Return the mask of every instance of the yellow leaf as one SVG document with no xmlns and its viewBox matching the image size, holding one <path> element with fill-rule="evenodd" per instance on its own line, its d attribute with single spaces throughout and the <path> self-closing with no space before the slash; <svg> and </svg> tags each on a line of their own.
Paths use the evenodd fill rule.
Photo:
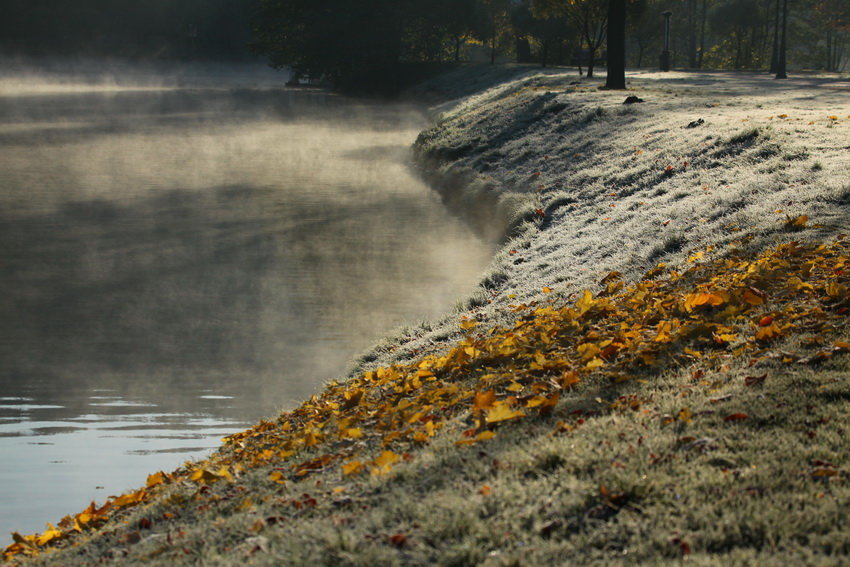
<svg viewBox="0 0 850 567">
<path fill-rule="evenodd" d="M 340 431 L 340 438 L 345 439 L 361 439 L 364 435 L 362 428 L 348 428 Z"/>
<path fill-rule="evenodd" d="M 583 361 L 587 361 L 592 359 L 596 357 L 601 351 L 601 350 L 596 344 L 592 343 L 584 343 L 579 345 L 576 349 Z"/>
<path fill-rule="evenodd" d="M 665 343 L 672 342 L 674 339 L 670 333 L 674 330 L 674 321 L 660 321 L 656 327 L 657 336 L 653 339 L 655 343 L 656 342 L 660 342 Z"/>
<path fill-rule="evenodd" d="M 164 472 L 160 471 L 160 472 L 155 473 L 148 476 L 146 486 L 148 488 L 152 488 L 159 485 L 166 483 L 166 476 Z"/>
<path fill-rule="evenodd" d="M 269 475 L 268 479 L 276 483 L 281 484 L 285 484 L 285 476 L 283 472 L 279 471 L 274 471 Z"/>
<path fill-rule="evenodd" d="M 36 542 L 38 546 L 42 547 L 47 545 L 53 541 L 60 539 L 64 536 L 64 532 L 56 528 L 50 524 L 48 524 L 48 529 L 44 532 L 38 536 Z"/>
<path fill-rule="evenodd" d="M 795 218 L 791 217 L 786 218 L 785 225 L 788 228 L 793 228 L 800 229 L 806 227 L 806 226 L 810 218 L 806 215 L 801 215 Z"/>
<path fill-rule="evenodd" d="M 345 476 L 349 476 L 358 474 L 362 472 L 365 468 L 364 464 L 359 461 L 350 461 L 343 464 L 342 467 L 342 471 Z"/>
<path fill-rule="evenodd" d="M 548 287 L 543 287 L 542 290 L 542 292 L 548 294 L 552 292 L 552 288 Z"/>
<path fill-rule="evenodd" d="M 581 298 L 574 304 L 579 314 L 582 315 L 588 311 L 594 304 L 592 293 L 588 290 L 584 290 Z"/>
<path fill-rule="evenodd" d="M 693 263 L 698 261 L 704 257 L 704 252 L 700 251 L 688 257 L 688 262 Z"/>
<path fill-rule="evenodd" d="M 491 390 L 492 391 L 478 392 L 475 393 L 473 409 L 477 411 L 485 410 L 493 407 L 496 400 L 496 396 L 495 392 Z"/>
<path fill-rule="evenodd" d="M 566 389 L 580 382 L 580 378 L 577 372 L 573 371 L 567 371 L 563 373 L 558 382 L 558 386 L 563 389 Z"/>
<path fill-rule="evenodd" d="M 515 381 L 512 381 L 505 389 L 510 392 L 515 393 L 522 391 L 525 387 L 523 385 Z"/>
<path fill-rule="evenodd" d="M 684 353 L 694 357 L 697 358 L 702 358 L 702 354 L 698 351 L 688 348 L 690 347 L 685 347 L 683 350 Z"/>
<path fill-rule="evenodd" d="M 524 417 L 525 413 L 520 410 L 513 410 L 505 401 L 501 401 L 495 403 L 493 408 L 487 411 L 486 418 L 486 423 L 497 423 Z"/>
<path fill-rule="evenodd" d="M 601 367 L 605 364 L 602 359 L 597 357 L 589 361 L 584 367 L 588 370 L 593 370 Z"/>
<path fill-rule="evenodd" d="M 484 441 L 489 440 L 495 437 L 496 433 L 493 431 L 483 431 L 476 436 L 476 440 L 479 441 Z"/>
<path fill-rule="evenodd" d="M 111 503 L 114 507 L 119 508 L 135 505 L 143 501 L 147 493 L 144 488 L 140 490 L 120 496 L 112 500 Z"/>
<path fill-rule="evenodd" d="M 739 338 L 737 334 L 715 334 L 713 336 L 715 343 L 722 345 L 730 343 L 735 341 Z"/>
<path fill-rule="evenodd" d="M 217 473 L 204 469 L 197 469 L 188 479 L 192 481 L 201 484 L 211 484 L 220 480 L 226 479 L 227 480 L 232 480 L 232 477 L 225 467 L 222 467 Z"/>
<path fill-rule="evenodd" d="M 392 468 L 392 466 L 401 460 L 401 456 L 391 451 L 385 451 L 371 463 L 373 466 L 370 473 L 374 476 L 380 476 L 388 473 Z"/>
<path fill-rule="evenodd" d="M 465 320 L 460 323 L 460 328 L 463 330 L 468 331 L 473 329 L 477 327 L 478 323 L 477 321 L 471 320 Z"/>
</svg>

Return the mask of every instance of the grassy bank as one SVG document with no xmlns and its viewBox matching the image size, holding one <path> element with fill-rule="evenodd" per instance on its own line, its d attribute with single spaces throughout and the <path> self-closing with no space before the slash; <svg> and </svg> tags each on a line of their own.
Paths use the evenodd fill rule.
<svg viewBox="0 0 850 567">
<path fill-rule="evenodd" d="M 485 226 L 490 215 L 509 221 L 510 233 L 478 291 L 445 320 L 410 329 L 363 356 L 356 372 L 279 418 L 232 437 L 209 460 L 169 473 L 152 473 L 147 486 L 67 518 L 39 535 L 22 536 L 5 551 L 7 560 L 66 565 L 115 563 L 190 564 L 438 564 L 442 565 L 661 564 L 684 560 L 699 564 L 842 564 L 848 550 L 847 427 L 850 292 L 848 231 L 850 112 L 845 85 L 830 77 L 807 77 L 786 82 L 739 74 L 632 75 L 630 92 L 606 92 L 563 72 L 513 69 L 498 83 L 482 71 L 481 83 L 494 85 L 436 109 L 438 123 L 420 136 L 414 151 L 451 208 Z M 460 71 L 428 86 L 448 94 L 471 79 Z M 624 106 L 627 94 L 644 100 Z"/>
</svg>

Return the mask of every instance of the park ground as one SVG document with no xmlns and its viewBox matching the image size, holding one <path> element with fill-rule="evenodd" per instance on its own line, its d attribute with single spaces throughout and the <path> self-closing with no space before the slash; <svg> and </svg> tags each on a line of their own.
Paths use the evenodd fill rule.
<svg viewBox="0 0 850 567">
<path fill-rule="evenodd" d="M 465 68 L 427 83 L 416 94 L 433 99 L 434 126 L 420 134 L 411 156 L 454 212 L 503 243 L 478 289 L 442 319 L 403 328 L 357 360 L 353 370 L 296 409 L 230 437 L 210 459 L 170 472 L 152 471 L 146 486 L 66 517 L 40 534 L 19 535 L 5 553 L 7 561 L 39 565 L 151 564 L 156 565 L 553 565 L 558 564 L 841 565 L 850 553 L 850 411 L 850 175 L 850 78 L 814 74 L 778 81 L 764 75 L 736 73 L 629 73 L 628 91 L 607 91 L 571 70 Z"/>
</svg>

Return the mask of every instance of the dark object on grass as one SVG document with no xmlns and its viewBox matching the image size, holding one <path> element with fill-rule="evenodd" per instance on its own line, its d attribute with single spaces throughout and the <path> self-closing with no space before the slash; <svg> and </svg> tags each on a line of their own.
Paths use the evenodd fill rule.
<svg viewBox="0 0 850 567">
<path fill-rule="evenodd" d="M 628 97 L 627 97 L 624 102 L 623 104 L 627 104 L 642 103 L 644 102 L 644 100 L 636 96 L 632 95 Z"/>
<path fill-rule="evenodd" d="M 705 123 L 704 119 L 700 118 L 698 120 L 690 122 L 687 126 L 687 128 L 695 128 Z"/>
</svg>

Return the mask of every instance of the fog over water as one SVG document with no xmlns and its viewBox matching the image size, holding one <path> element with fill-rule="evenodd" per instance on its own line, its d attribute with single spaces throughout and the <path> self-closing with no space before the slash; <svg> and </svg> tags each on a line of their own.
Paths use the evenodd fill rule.
<svg viewBox="0 0 850 567">
<path fill-rule="evenodd" d="M 222 437 L 314 394 L 320 384 L 343 373 L 352 357 L 396 326 L 443 314 L 474 287 L 493 250 L 449 214 L 435 195 L 412 174 L 406 162 L 410 145 L 426 123 L 421 113 L 410 107 L 352 102 L 328 94 L 289 90 L 281 86 L 287 77 L 261 68 L 157 69 L 87 67 L 74 74 L 59 64 L 37 71 L 10 64 L 0 69 L 0 531 L 0 543 L 8 543 L 8 531 L 33 531 L 96 500 L 143 484 L 147 473 L 174 468 L 188 458 L 203 456 Z"/>
</svg>

